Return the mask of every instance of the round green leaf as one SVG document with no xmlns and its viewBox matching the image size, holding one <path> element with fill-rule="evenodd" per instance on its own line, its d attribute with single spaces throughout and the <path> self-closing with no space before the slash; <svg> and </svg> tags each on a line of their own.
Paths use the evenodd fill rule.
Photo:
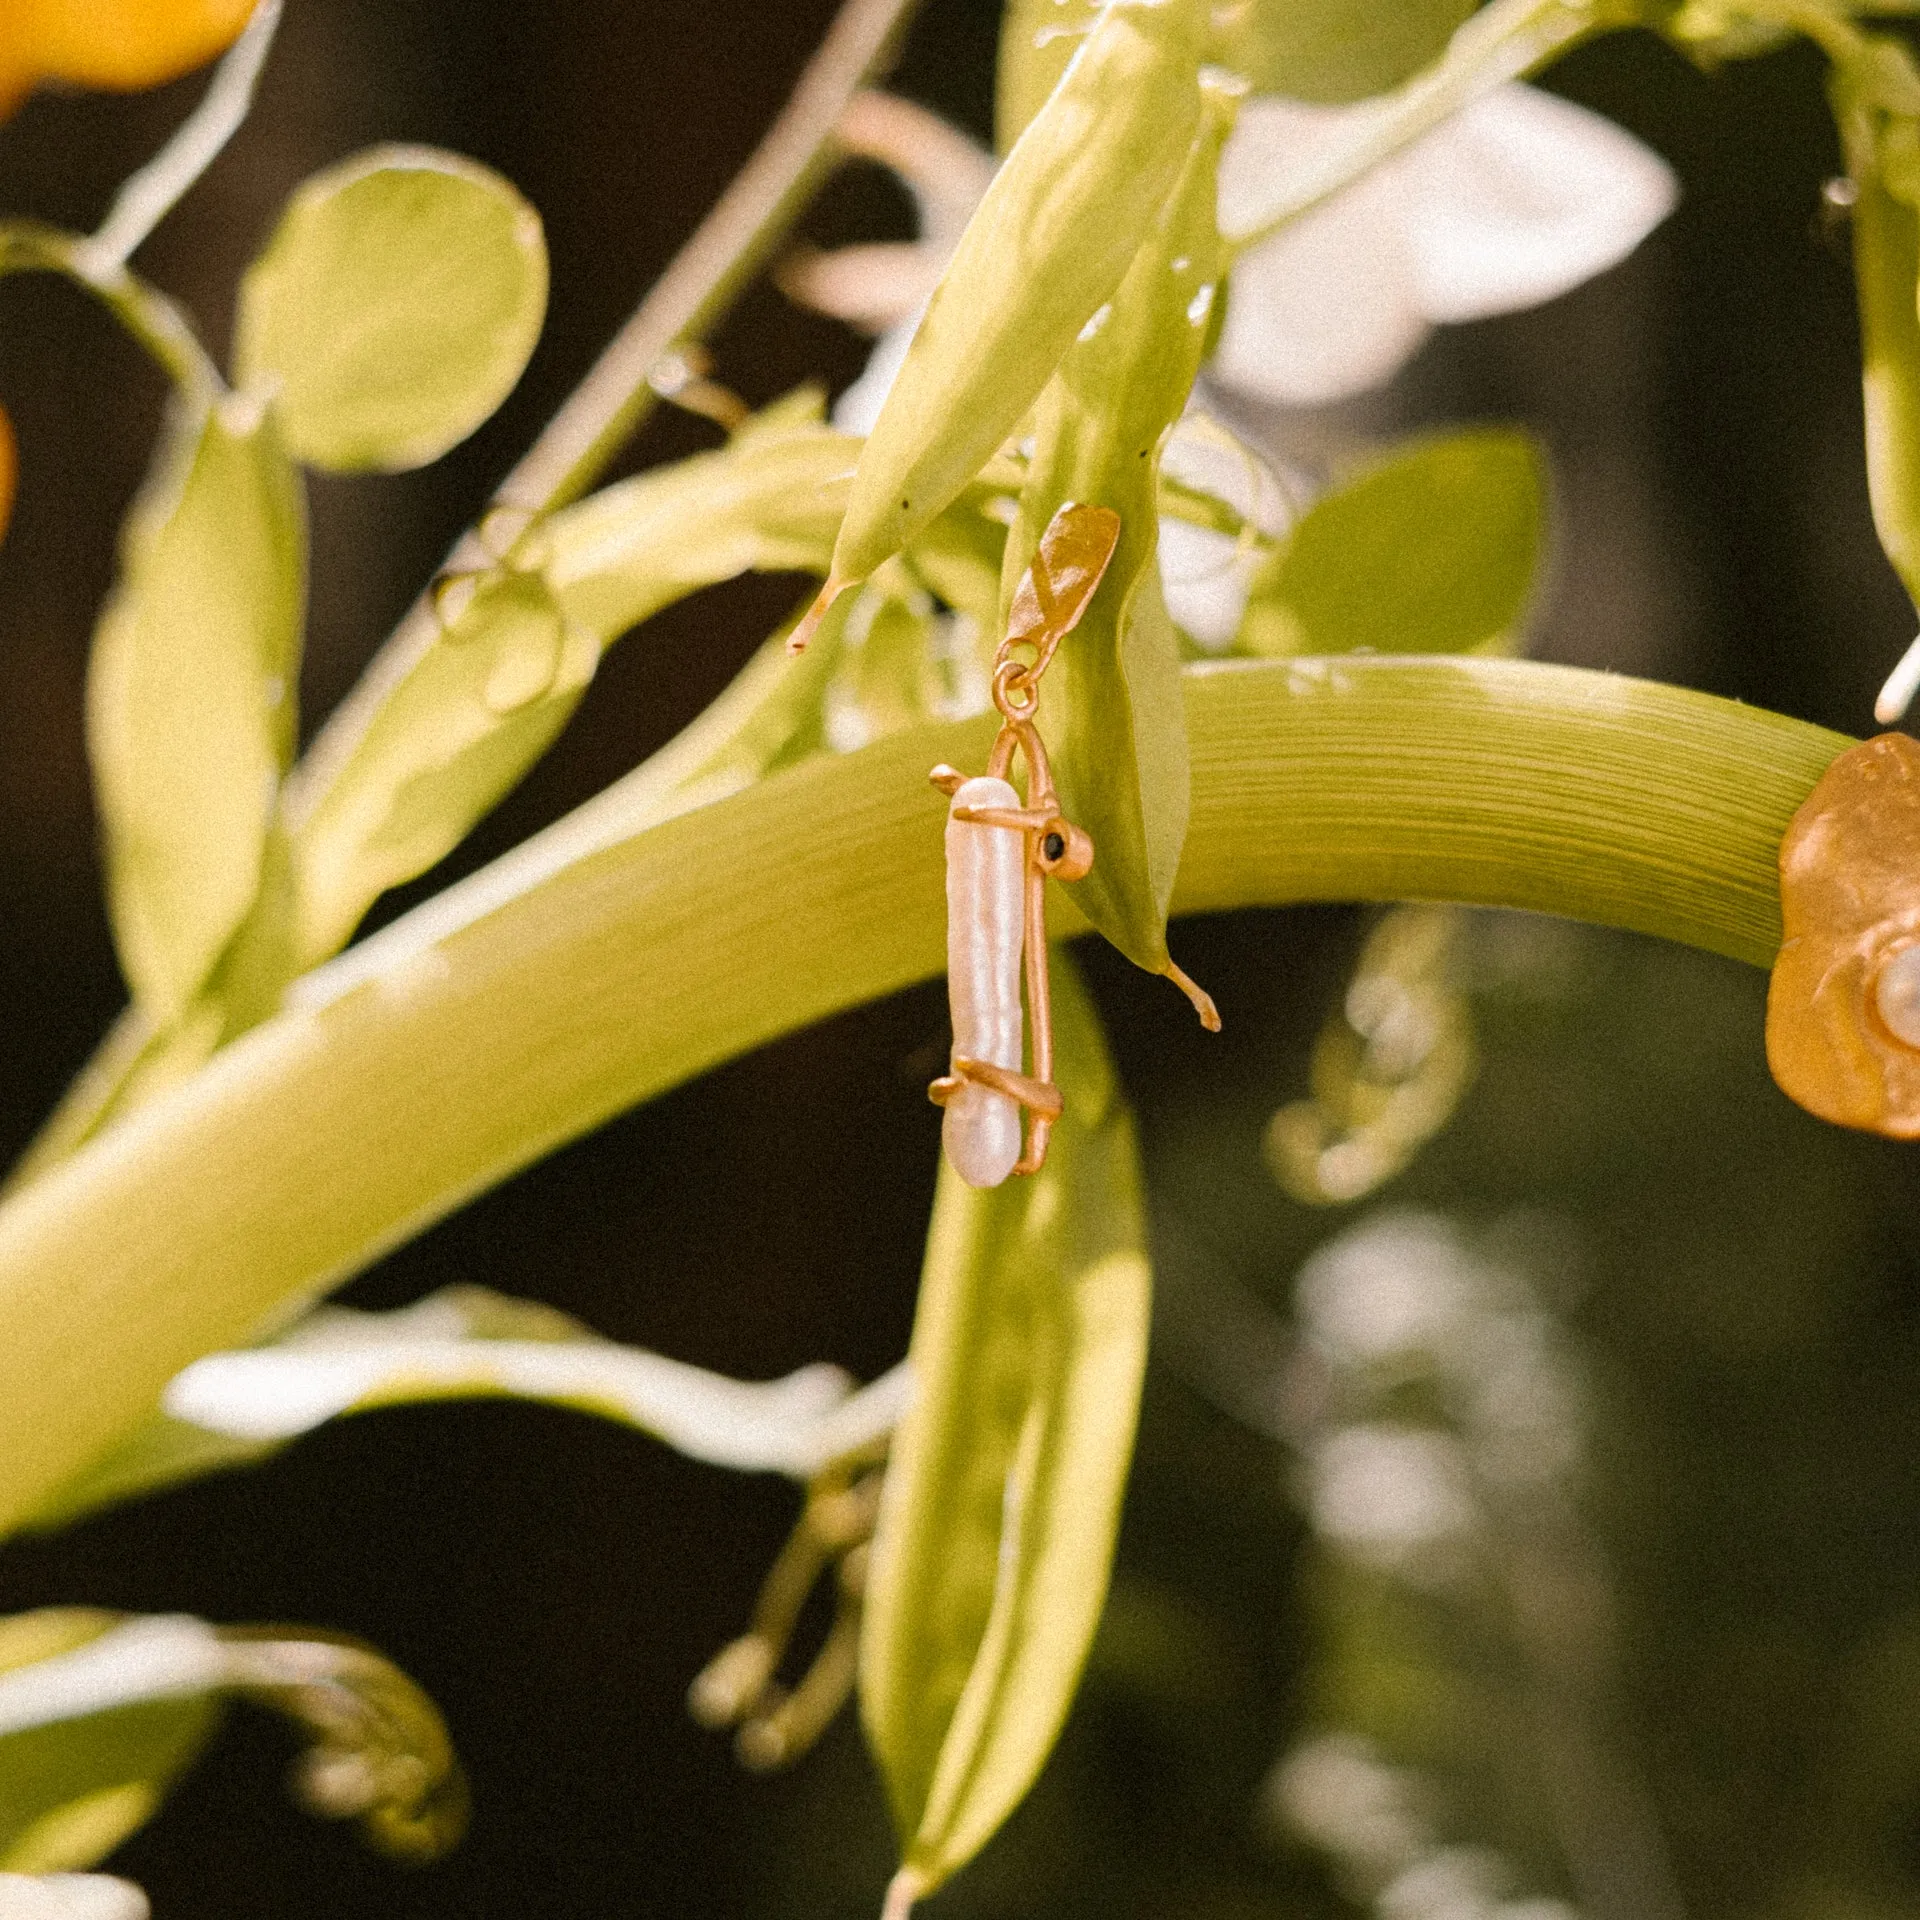
<svg viewBox="0 0 1920 1920">
<path fill-rule="evenodd" d="M 1241 638 L 1248 651 L 1271 654 L 1330 654 L 1361 650 L 1440 654 L 1501 647 L 1510 641 L 1531 596 L 1545 542 L 1546 478 L 1542 455 L 1528 435 L 1508 430 L 1474 430 L 1415 442 L 1316 503 L 1256 584 Z"/>
<path fill-rule="evenodd" d="M 365 152 L 311 179 L 295 193 L 270 244 L 242 281 L 237 332 L 237 373 L 243 384 L 271 389 L 288 447 L 307 464 L 337 470 L 403 470 L 436 459 L 490 416 L 518 380 L 542 328 L 549 273 L 541 224 L 533 208 L 500 175 L 458 156 L 423 147 L 385 146 Z"/>
</svg>

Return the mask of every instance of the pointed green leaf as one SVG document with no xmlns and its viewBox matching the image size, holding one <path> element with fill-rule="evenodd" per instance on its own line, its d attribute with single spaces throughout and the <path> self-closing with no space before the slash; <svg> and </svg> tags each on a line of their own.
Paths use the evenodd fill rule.
<svg viewBox="0 0 1920 1920">
<path fill-rule="evenodd" d="M 1454 31 L 1474 12 L 1477 0 L 1282 0 L 1252 0 L 1250 4 L 1221 9 L 1210 56 L 1250 81 L 1255 91 L 1319 103 L 1351 102 L 1394 88 L 1442 56 Z"/>
<path fill-rule="evenodd" d="M 1244 650 L 1268 655 L 1341 653 L 1363 648 L 1383 652 L 1432 653 L 1510 650 L 1536 587 L 1547 536 L 1547 475 L 1541 450 L 1524 432 L 1488 429 L 1449 434 L 1407 445 L 1314 505 L 1256 580 L 1240 639 Z"/>
<path fill-rule="evenodd" d="M 1007 153 L 1040 110 L 1098 21 L 1105 0 L 1008 0 L 1001 17 L 995 95 L 995 138 L 998 151 Z"/>
<path fill-rule="evenodd" d="M 425 147 L 385 146 L 360 154 L 309 180 L 295 193 L 270 243 L 241 283 L 235 367 L 243 385 L 272 392 L 293 454 L 306 463 L 332 469 L 406 469 L 435 459 L 486 420 L 516 384 L 538 338 L 546 308 L 548 269 L 540 218 L 507 181 L 471 160 Z"/>
<path fill-rule="evenodd" d="M 269 413 L 240 399 L 176 417 L 125 533 L 120 580 L 96 630 L 88 690 L 88 740 L 105 832 L 110 903 L 117 946 L 135 998 L 162 1023 L 178 1014 L 207 976 L 256 896 L 279 777 L 290 753 L 304 601 L 305 525 L 299 486 Z"/>
<path fill-rule="evenodd" d="M 1043 1172 L 984 1192 L 969 1189 L 943 1164 L 910 1356 L 915 1396 L 895 1441 L 875 1544 L 861 1647 L 862 1718 L 884 1773 L 914 1891 L 929 1891 L 974 1856 L 1026 1793 L 1063 1725 L 1105 1598 L 1145 1363 L 1150 1285 L 1136 1145 L 1093 1009 L 1063 953 L 1053 959 L 1057 1073 L 1066 1107 Z"/>
<path fill-rule="evenodd" d="M 902 548 L 953 500 L 1015 429 L 1095 309 L 1112 294 L 1151 229 L 1188 153 L 1199 112 L 1198 70 L 1203 0 L 1110 0 L 1066 75 L 1010 154 L 970 224 L 931 302 L 863 452 L 834 555 L 830 587 L 853 585 Z"/>
<path fill-rule="evenodd" d="M 1075 902 L 1099 930 L 1136 963 L 1155 972 L 1167 968 L 1166 917 L 1188 822 L 1189 782 L 1179 640 L 1162 597 L 1158 568 L 1158 464 L 1166 433 L 1181 414 L 1197 373 L 1223 264 L 1214 223 L 1218 155 L 1239 95 L 1210 85 L 1204 118 L 1174 192 L 1125 279 L 1068 354 L 1041 403 L 1035 452 L 1003 562 L 1002 593 L 1006 605 L 1055 511 L 1068 501 L 1110 507 L 1121 516 L 1120 544 L 1092 603 L 1042 681 L 1039 726 L 1048 745 L 1064 811 L 1095 841 L 1094 869 L 1070 889 Z"/>
<path fill-rule="evenodd" d="M 171 1781 L 193 1760 L 217 1724 L 218 1708 L 203 1692 L 172 1699 L 152 1700 L 0 1735 L 0 1872 L 44 1873 L 83 1869 L 98 1863 L 152 1816 Z M 82 1648 L 120 1624 L 122 1616 L 83 1609 L 50 1609 L 0 1619 L 0 1676 Z"/>
</svg>

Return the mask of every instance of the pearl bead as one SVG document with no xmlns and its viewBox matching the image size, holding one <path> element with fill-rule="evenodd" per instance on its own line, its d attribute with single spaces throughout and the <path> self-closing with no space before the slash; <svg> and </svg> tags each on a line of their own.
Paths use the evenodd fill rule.
<svg viewBox="0 0 1920 1920">
<path fill-rule="evenodd" d="M 1024 928 L 1025 836 L 1018 830 L 953 819 L 951 810 L 945 837 L 948 917 L 948 975 L 954 1054 L 1019 1071 L 1023 1061 L 1024 1029 L 1021 995 L 1021 964 Z M 954 1091 L 945 1108 L 943 1143 L 949 1160 L 963 1181 L 976 1188 L 996 1187 L 1009 1176 L 1023 1149 L 1020 1104 L 991 1088 L 966 1081 Z M 951 809 L 1019 807 L 1019 795 L 1007 781 L 984 776 L 965 781 L 953 795 Z"/>
<path fill-rule="evenodd" d="M 1899 951 L 1881 968 L 1875 986 L 1875 1005 L 1881 1020 L 1893 1035 L 1906 1045 L 1920 1051 L 1920 945 L 1911 945 Z"/>
</svg>

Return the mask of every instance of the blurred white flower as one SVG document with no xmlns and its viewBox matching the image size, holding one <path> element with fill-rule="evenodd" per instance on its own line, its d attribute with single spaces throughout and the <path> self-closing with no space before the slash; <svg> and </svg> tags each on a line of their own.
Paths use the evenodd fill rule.
<svg viewBox="0 0 1920 1920">
<path fill-rule="evenodd" d="M 1411 1574 L 1425 1551 L 1473 1530 L 1478 1520 L 1464 1450 L 1454 1436 L 1434 1430 L 1362 1423 L 1334 1430 L 1313 1448 L 1308 1459 L 1309 1503 L 1315 1528 L 1325 1540 L 1363 1562 Z"/>
<path fill-rule="evenodd" d="M 32 1876 L 0 1872 L 0 1920 L 147 1920 L 149 1905 L 141 1889 L 124 1880 L 104 1875 L 66 1873 Z"/>
<path fill-rule="evenodd" d="M 1338 1366 L 1362 1366 L 1392 1361 L 1418 1351 L 1434 1356 L 1450 1349 L 1475 1312 L 1474 1273 L 1454 1228 L 1435 1215 L 1390 1209 L 1374 1215 L 1319 1249 L 1302 1268 L 1296 1288 L 1302 1324 L 1310 1339 Z"/>
<path fill-rule="evenodd" d="M 1415 351 L 1435 323 L 1463 322 L 1544 303 L 1621 261 L 1671 209 L 1678 189 L 1667 163 L 1609 120 L 1522 84 L 1495 89 L 1270 239 L 1250 245 L 1235 263 L 1214 373 L 1222 382 L 1272 402 L 1298 405 L 1328 403 L 1383 383 Z M 1331 108 L 1260 96 L 1245 103 L 1223 155 L 1220 189 L 1221 230 L 1230 234 L 1257 231 L 1279 181 L 1312 172 L 1316 152 L 1352 143 L 1356 124 L 1379 113 L 1377 102 Z"/>
<path fill-rule="evenodd" d="M 1213 375 L 1224 385 L 1281 405 L 1326 404 L 1388 380 L 1438 323 L 1466 321 L 1545 302 L 1620 261 L 1674 206 L 1677 188 L 1670 168 L 1642 144 L 1601 116 L 1517 83 L 1496 89 L 1235 261 Z M 871 432 L 939 276 L 993 176 L 993 157 L 925 109 L 877 93 L 856 99 L 839 131 L 844 148 L 890 165 L 913 193 L 921 231 L 915 242 L 796 253 L 781 268 L 781 285 L 793 298 L 880 336 L 861 376 L 836 401 L 831 418 L 844 432 Z M 1330 108 L 1263 96 L 1246 102 L 1222 157 L 1220 227 L 1228 235 L 1256 232 L 1271 208 L 1345 149 L 1385 110 L 1379 101 Z M 1202 648 L 1225 648 L 1237 633 L 1257 555 L 1252 545 L 1168 518 L 1162 525 L 1161 572 L 1173 618 Z M 1237 461 L 1184 429 L 1169 447 L 1169 470 L 1225 500 L 1264 533 L 1283 531 L 1289 507 L 1272 477 L 1245 455 Z"/>
<path fill-rule="evenodd" d="M 1264 550 L 1257 544 L 1165 514 L 1161 520 L 1158 558 L 1167 607 L 1176 624 L 1205 651 L 1224 651 L 1238 632 Z M 1191 409 L 1175 427 L 1163 450 L 1163 473 L 1226 504 L 1252 528 L 1272 537 L 1285 531 L 1293 518 L 1293 494 L 1265 461 L 1201 410 Z"/>
</svg>

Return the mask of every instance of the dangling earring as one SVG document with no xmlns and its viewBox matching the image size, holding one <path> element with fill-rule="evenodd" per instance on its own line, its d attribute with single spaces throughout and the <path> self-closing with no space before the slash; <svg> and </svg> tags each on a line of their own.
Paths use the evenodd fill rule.
<svg viewBox="0 0 1920 1920">
<path fill-rule="evenodd" d="M 1036 728 L 1041 676 L 1091 601 L 1119 540 L 1120 517 L 1108 508 L 1070 504 L 1055 512 L 1015 593 L 1005 636 L 996 653 L 991 693 L 1003 720 L 984 775 L 970 778 L 943 764 L 932 771 L 931 782 L 951 799 L 946 835 L 949 994 L 954 1038 L 949 1073 L 931 1084 L 929 1097 L 945 1108 L 942 1143 L 955 1170 L 971 1187 L 994 1188 L 1012 1174 L 1039 1171 L 1063 1103 L 1052 1078 L 1052 1037 L 1044 895 L 1046 879 L 1077 880 L 1091 871 L 1095 852 L 1089 835 L 1061 814 L 1046 751 Z M 1031 1072 L 1023 1071 L 1022 953 L 1032 1026 Z M 1024 803 L 1008 778 L 1017 749 L 1027 770 Z M 1023 1151 L 1021 1109 L 1030 1114 Z"/>
</svg>

